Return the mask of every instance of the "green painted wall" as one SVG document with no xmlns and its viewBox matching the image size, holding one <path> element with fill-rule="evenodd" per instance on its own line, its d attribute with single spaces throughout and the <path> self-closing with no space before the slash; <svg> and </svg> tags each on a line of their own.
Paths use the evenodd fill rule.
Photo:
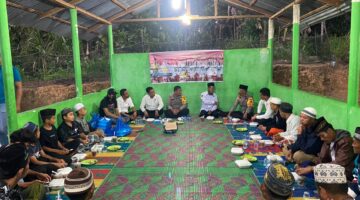
<svg viewBox="0 0 360 200">
<path fill-rule="evenodd" d="M 107 90 L 103 90 L 103 91 L 95 93 L 93 93 L 83 96 L 82 99 L 79 97 L 71 99 L 61 102 L 35 109 L 21 113 L 19 113 L 17 117 L 18 123 L 19 128 L 23 126 L 26 123 L 30 121 L 35 123 L 37 124 L 41 124 L 41 120 L 40 118 L 39 111 L 46 108 L 53 108 L 57 110 L 56 114 L 57 116 L 57 124 L 61 124 L 61 118 L 60 113 L 62 109 L 69 107 L 69 108 L 73 108 L 76 103 L 78 103 L 82 102 L 86 107 L 88 111 L 87 119 L 89 120 L 90 118 L 90 113 L 94 112 L 98 112 L 98 107 L 101 100 L 106 94 Z"/>
<path fill-rule="evenodd" d="M 181 83 L 151 84 L 150 81 L 149 57 L 147 53 L 142 53 L 140 54 L 115 54 L 112 59 L 114 67 L 112 76 L 114 79 L 114 87 L 118 91 L 122 88 L 127 88 L 134 101 L 135 105 L 138 109 L 142 98 L 145 94 L 145 87 L 152 86 L 159 95 L 161 95 L 166 106 L 168 97 L 172 93 L 174 85 L 180 85 L 183 89 L 183 94 L 187 96 L 191 113 L 191 114 L 195 115 L 199 113 L 201 104 L 200 99 L 200 94 L 208 89 L 205 82 L 197 83 Z M 267 48 L 263 49 L 252 49 L 230 50 L 225 50 L 224 55 L 224 82 L 216 83 L 216 92 L 219 98 L 220 108 L 225 111 L 229 110 L 237 94 L 239 84 L 241 83 L 249 85 L 249 92 L 253 94 L 257 102 L 259 98 L 258 92 L 262 87 L 267 86 L 269 80 L 268 67 L 270 65 L 269 52 Z"/>
<path fill-rule="evenodd" d="M 360 126 L 359 115 L 360 117 L 360 106 L 352 107 L 348 112 L 346 103 L 325 97 L 320 96 L 306 92 L 297 90 L 296 89 L 293 93 L 294 96 L 291 95 L 292 91 L 291 88 L 286 87 L 271 83 L 269 87 L 271 91 L 274 96 L 278 96 L 283 99 L 293 104 L 294 108 L 294 112 L 298 114 L 304 107 L 310 106 L 316 108 L 318 112 L 318 116 L 324 116 L 329 122 L 333 124 L 335 128 L 343 129 L 347 129 L 353 134 L 355 127 Z"/>
</svg>

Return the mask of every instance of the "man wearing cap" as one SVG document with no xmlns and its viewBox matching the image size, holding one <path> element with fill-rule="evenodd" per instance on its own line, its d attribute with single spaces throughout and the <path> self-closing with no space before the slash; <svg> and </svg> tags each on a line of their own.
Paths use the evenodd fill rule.
<svg viewBox="0 0 360 200">
<path fill-rule="evenodd" d="M 85 118 L 87 111 L 84 105 L 85 104 L 79 103 L 74 106 L 74 109 L 77 116 L 75 120 L 76 124 L 77 123 L 79 130 L 80 133 L 84 133 L 86 135 L 96 135 L 101 138 L 103 138 L 104 137 L 104 133 L 100 130 L 95 130 L 90 126 L 88 122 Z"/>
<path fill-rule="evenodd" d="M 240 84 L 239 86 L 239 90 L 238 95 L 235 101 L 228 114 L 228 117 L 231 117 L 238 118 L 246 120 L 250 120 L 254 113 L 253 102 L 253 101 L 252 97 L 249 97 L 247 93 L 248 86 Z M 240 106 L 240 111 L 235 111 L 238 106 L 239 104 Z"/>
<path fill-rule="evenodd" d="M 260 91 L 260 99 L 261 99 L 258 104 L 257 112 L 258 113 L 251 118 L 252 121 L 264 119 L 268 119 L 272 117 L 274 115 L 272 110 L 270 106 L 270 96 L 271 98 L 270 90 L 267 88 L 262 88 Z M 261 114 L 264 105 L 266 110 L 264 114 Z"/>
<path fill-rule="evenodd" d="M 320 139 L 324 142 L 316 160 L 315 164 L 322 163 L 329 163 L 336 164 L 340 165 L 345 168 L 346 177 L 349 182 L 353 180 L 352 171 L 354 167 L 353 159 L 354 161 L 354 152 L 352 146 L 352 138 L 349 132 L 345 130 L 335 130 L 331 124 L 327 122 L 325 118 L 322 117 L 318 119 L 318 123 L 314 131 L 319 134 Z M 300 175 L 305 175 L 313 172 L 313 166 L 307 166 L 305 167 L 300 167 L 295 171 Z"/>
<path fill-rule="evenodd" d="M 357 200 L 359 200 L 360 198 L 360 156 L 360 127 L 358 127 L 355 129 L 355 133 L 353 138 L 353 142 L 352 146 L 356 157 L 354 162 L 354 166 L 355 166 L 353 170 L 354 178 L 358 181 L 353 181 L 353 183 L 350 183 L 349 186 L 349 194 L 354 198 Z"/>
<path fill-rule="evenodd" d="M 289 199 L 292 195 L 292 190 L 295 183 L 294 177 L 293 176 L 286 167 L 279 163 L 275 163 L 275 164 L 270 165 L 264 177 L 264 181 L 260 188 L 262 193 L 263 198 L 266 200 L 284 200 Z"/>
<path fill-rule="evenodd" d="M 188 105 L 187 103 L 186 96 L 182 95 L 182 90 L 180 86 L 175 86 L 174 88 L 174 92 L 173 94 L 169 96 L 168 103 L 168 110 L 165 111 L 165 116 L 168 118 L 175 118 L 187 116 L 189 113 Z"/>
<path fill-rule="evenodd" d="M 209 83 L 207 84 L 208 90 L 205 92 L 201 93 L 201 102 L 202 100 L 201 109 L 199 116 L 205 118 L 203 117 L 211 116 L 215 117 L 215 118 L 224 116 L 222 111 L 218 109 L 219 103 L 217 96 L 215 93 L 215 84 L 213 83 Z"/>
<path fill-rule="evenodd" d="M 295 143 L 283 149 L 286 158 L 291 161 L 295 161 L 298 165 L 306 161 L 314 161 L 317 155 L 320 151 L 323 143 L 318 135 L 315 131 L 316 125 L 317 124 L 316 115 L 317 113 L 315 109 L 311 107 L 306 107 L 301 111 L 300 118 L 300 122 L 301 126 L 298 128 L 301 133 Z"/>
<path fill-rule="evenodd" d="M 29 168 L 28 163 L 29 165 L 29 159 L 27 151 L 25 145 L 21 143 L 16 144 L 12 144 L 7 146 L 0 147 L 0 199 L 22 199 L 21 191 L 14 189 L 19 181 L 26 176 Z"/>
<path fill-rule="evenodd" d="M 275 135 L 273 136 L 274 141 L 282 145 L 288 145 L 293 143 L 297 140 L 298 134 L 299 134 L 298 129 L 300 125 L 300 118 L 294 114 L 292 113 L 293 107 L 290 103 L 284 102 L 282 102 L 279 109 L 281 117 L 286 120 L 286 131 Z"/>
<path fill-rule="evenodd" d="M 259 122 L 259 126 L 258 128 L 263 131 L 269 136 L 272 136 L 277 134 L 285 130 L 286 130 L 286 123 L 285 119 L 281 117 L 279 110 L 280 105 L 281 103 L 281 99 L 276 97 L 271 97 L 270 100 L 270 105 L 272 112 L 273 110 L 273 115 L 271 118 L 267 119 L 263 119 L 257 120 Z"/>
<path fill-rule="evenodd" d="M 142 116 L 144 116 L 146 118 L 159 118 L 163 113 L 163 108 L 164 106 L 163 101 L 160 95 L 156 94 L 154 89 L 151 87 L 147 87 L 146 89 L 146 93 L 147 93 L 142 99 L 140 107 L 139 115 Z"/>
<path fill-rule="evenodd" d="M 68 108 L 64 108 L 61 112 L 62 119 L 63 121 L 58 128 L 58 132 L 59 140 L 63 145 L 65 147 L 68 149 L 72 150 L 75 152 L 80 144 L 80 143 L 84 143 L 84 144 L 88 143 L 88 140 L 85 134 L 80 132 L 80 130 L 77 123 L 74 122 L 75 118 L 72 109 Z"/>
<path fill-rule="evenodd" d="M 64 186 L 64 191 L 67 196 L 70 200 L 88 200 L 92 199 L 95 189 L 94 180 L 92 172 L 88 169 L 84 168 L 77 168 L 73 170 L 73 171 L 69 173 L 65 179 Z"/>
<path fill-rule="evenodd" d="M 119 117 L 120 114 L 119 113 L 118 107 L 116 99 L 116 93 L 115 89 L 111 88 L 110 88 L 107 93 L 107 96 L 103 98 L 100 104 L 99 111 L 99 115 L 102 117 L 106 117 L 115 120 Z"/>
<path fill-rule="evenodd" d="M 348 188 L 347 179 L 345 174 L 345 168 L 336 164 L 332 164 L 320 164 L 314 167 L 314 176 L 316 185 L 320 200 L 353 200 L 353 198 L 348 195 Z"/>
<path fill-rule="evenodd" d="M 55 109 L 44 109 L 40 111 L 40 115 L 43 123 L 43 125 L 40 129 L 40 138 L 39 140 L 43 150 L 49 155 L 50 155 L 56 158 L 63 159 L 69 166 L 71 163 L 71 157 L 69 149 L 65 148 L 58 139 L 57 130 L 54 125 L 56 121 L 55 117 L 56 111 Z"/>
<path fill-rule="evenodd" d="M 127 89 L 121 89 L 120 92 L 121 97 L 117 98 L 118 109 L 121 116 L 127 118 L 131 120 L 135 120 L 137 117 L 137 112 L 131 97 L 130 97 Z"/>
</svg>

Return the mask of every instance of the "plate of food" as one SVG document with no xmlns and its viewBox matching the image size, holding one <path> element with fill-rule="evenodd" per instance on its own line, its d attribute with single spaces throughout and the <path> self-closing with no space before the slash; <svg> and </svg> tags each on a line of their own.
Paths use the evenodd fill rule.
<svg viewBox="0 0 360 200">
<path fill-rule="evenodd" d="M 239 146 L 241 146 L 246 142 L 244 140 L 234 140 L 233 139 L 232 144 Z"/>
<path fill-rule="evenodd" d="M 248 129 L 245 127 L 239 127 L 241 128 L 236 128 L 237 131 L 242 132 L 246 132 Z"/>
<path fill-rule="evenodd" d="M 120 137 L 118 138 L 117 138 L 116 142 L 117 140 L 117 143 L 129 141 L 129 138 L 127 137 Z"/>
<path fill-rule="evenodd" d="M 249 123 L 250 127 L 257 127 L 258 126 L 258 122 L 251 122 Z"/>
<path fill-rule="evenodd" d="M 249 154 L 246 154 L 240 157 L 240 158 L 244 160 L 247 160 L 251 162 L 256 162 L 257 161 L 257 157 L 253 156 Z"/>
<path fill-rule="evenodd" d="M 253 140 L 261 140 L 262 139 L 261 135 L 255 134 L 257 135 L 250 135 L 250 138 Z"/>
<path fill-rule="evenodd" d="M 213 124 L 223 124 L 223 121 L 221 120 L 215 120 L 214 119 Z"/>
<path fill-rule="evenodd" d="M 235 123 L 239 122 L 241 120 L 238 118 L 232 118 L 232 120 L 231 121 Z"/>
<path fill-rule="evenodd" d="M 184 123 L 184 121 L 182 120 L 180 120 L 175 122 L 179 125 L 185 124 Z"/>
<path fill-rule="evenodd" d="M 235 163 L 239 168 L 248 168 L 252 166 L 251 162 L 250 162 L 247 160 L 236 160 Z"/>
<path fill-rule="evenodd" d="M 260 140 L 260 142 L 264 143 L 265 146 L 270 146 L 274 145 L 274 142 L 271 140 Z"/>
<path fill-rule="evenodd" d="M 61 190 L 64 186 L 65 179 L 63 178 L 59 179 L 55 179 L 51 180 L 50 184 L 49 182 L 49 187 L 53 190 Z"/>
<path fill-rule="evenodd" d="M 86 159 L 88 160 L 84 160 L 80 162 L 82 166 L 83 165 L 86 166 L 93 165 L 97 163 L 97 160 L 95 159 Z"/>
<path fill-rule="evenodd" d="M 117 151 L 121 149 L 121 146 L 119 145 L 112 145 L 106 148 L 108 149 L 106 150 L 111 151 Z"/>
</svg>

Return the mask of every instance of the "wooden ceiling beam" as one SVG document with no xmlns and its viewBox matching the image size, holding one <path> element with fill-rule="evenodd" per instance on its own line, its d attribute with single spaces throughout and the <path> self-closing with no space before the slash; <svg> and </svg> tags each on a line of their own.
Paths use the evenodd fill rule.
<svg viewBox="0 0 360 200">
<path fill-rule="evenodd" d="M 217 20 L 236 19 L 257 18 L 268 18 L 267 16 L 261 15 L 237 15 L 233 16 L 189 16 L 189 19 L 192 20 Z M 113 23 L 125 23 L 144 22 L 150 22 L 169 21 L 180 21 L 184 19 L 181 17 L 169 17 L 167 18 L 153 18 L 133 19 L 122 19 L 113 21 Z"/>
<path fill-rule="evenodd" d="M 62 6 L 66 8 L 76 9 L 78 12 L 88 17 L 105 24 L 111 24 L 111 22 L 90 12 L 86 10 L 69 3 L 63 0 L 50 0 L 50 1 Z"/>
<path fill-rule="evenodd" d="M 57 7 L 52 9 L 51 9 L 43 14 L 43 15 L 40 16 L 40 19 L 46 18 L 50 16 L 54 15 L 66 9 L 62 7 Z M 84 1 L 85 0 L 73 0 L 68 3 L 75 5 L 80 3 Z"/>
<path fill-rule="evenodd" d="M 252 0 L 249 4 L 250 7 L 256 4 L 257 2 L 257 0 Z"/>
<path fill-rule="evenodd" d="M 326 4 L 309 12 L 305 14 L 300 17 L 300 23 L 301 21 L 301 20 L 305 19 L 324 10 L 333 6 Z M 284 28 L 288 27 L 292 25 L 293 24 L 289 23 L 287 24 L 282 28 Z"/>
<path fill-rule="evenodd" d="M 39 10 L 38 10 L 31 8 L 15 3 L 7 1 L 7 6 L 8 6 L 25 11 L 26 12 L 32 13 L 40 16 L 45 14 L 45 13 Z M 54 16 L 49 16 L 45 17 L 48 18 L 70 26 L 71 24 L 71 22 Z M 78 28 L 90 32 L 87 27 L 86 27 L 79 25 Z M 94 33 L 96 33 L 95 31 Z"/>
<path fill-rule="evenodd" d="M 125 16 L 129 14 L 130 14 L 136 10 L 141 8 L 149 4 L 154 2 L 154 0 L 145 0 L 135 5 L 128 8 L 127 10 L 114 15 L 107 19 L 107 20 L 111 22 L 117 19 Z M 103 25 L 101 24 L 97 24 L 89 28 L 90 31 L 96 31 Z"/>
<path fill-rule="evenodd" d="M 344 0 L 316 0 L 322 3 L 327 4 L 334 6 L 337 6 L 344 2 Z"/>
<path fill-rule="evenodd" d="M 119 7 L 124 10 L 127 10 L 127 6 L 126 6 L 117 0 L 110 0 Z"/>
<path fill-rule="evenodd" d="M 226 2 L 231 5 L 244 8 L 255 12 L 259 13 L 268 17 L 270 17 L 274 14 L 270 12 L 261 8 L 255 6 L 251 6 L 251 7 L 247 4 L 238 0 L 223 0 Z M 283 18 L 278 18 L 279 21 L 283 23 L 290 23 L 291 21 L 291 20 Z"/>
</svg>

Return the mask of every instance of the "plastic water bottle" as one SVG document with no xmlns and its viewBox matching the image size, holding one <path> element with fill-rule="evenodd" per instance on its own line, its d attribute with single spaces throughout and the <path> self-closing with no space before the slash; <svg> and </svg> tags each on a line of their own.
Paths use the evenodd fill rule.
<svg viewBox="0 0 360 200">
<path fill-rule="evenodd" d="M 248 140 L 245 140 L 244 144 L 243 145 L 243 149 L 246 150 L 248 148 L 249 144 Z"/>
<path fill-rule="evenodd" d="M 257 151 L 258 151 L 259 147 L 259 142 L 257 139 L 254 143 L 254 150 Z"/>
<path fill-rule="evenodd" d="M 306 191 L 303 193 L 303 199 L 307 200 L 308 199 L 310 198 L 310 193 Z"/>
</svg>

